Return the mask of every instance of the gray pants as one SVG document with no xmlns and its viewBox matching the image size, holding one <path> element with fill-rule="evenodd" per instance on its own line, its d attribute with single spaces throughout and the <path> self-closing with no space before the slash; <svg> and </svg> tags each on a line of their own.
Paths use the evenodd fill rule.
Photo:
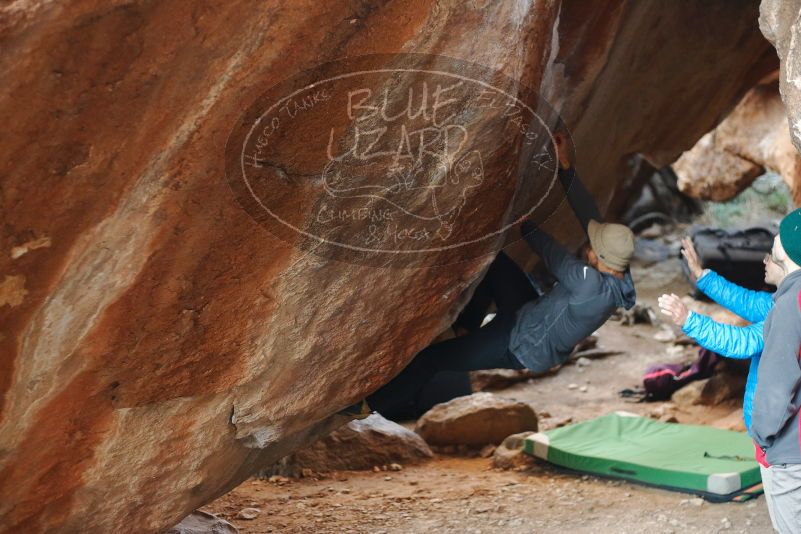
<svg viewBox="0 0 801 534">
<path fill-rule="evenodd" d="M 782 464 L 771 466 L 767 468 L 760 466 L 767 506 L 774 529 L 782 534 L 801 534 L 801 464 Z"/>
</svg>

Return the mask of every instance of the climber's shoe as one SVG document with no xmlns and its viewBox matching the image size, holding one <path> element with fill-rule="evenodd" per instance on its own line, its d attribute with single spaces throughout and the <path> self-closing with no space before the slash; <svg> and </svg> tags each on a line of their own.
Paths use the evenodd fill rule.
<svg viewBox="0 0 801 534">
<path fill-rule="evenodd" d="M 364 419 L 371 415 L 372 411 L 369 407 L 365 398 L 363 400 L 344 409 L 337 414 L 355 419 Z"/>
</svg>

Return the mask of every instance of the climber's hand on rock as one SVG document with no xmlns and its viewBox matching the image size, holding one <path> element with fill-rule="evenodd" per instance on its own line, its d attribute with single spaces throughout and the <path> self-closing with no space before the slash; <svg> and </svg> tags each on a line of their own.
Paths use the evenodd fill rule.
<svg viewBox="0 0 801 534">
<path fill-rule="evenodd" d="M 673 294 L 664 294 L 658 298 L 658 304 L 662 313 L 667 316 L 678 326 L 683 326 L 687 319 L 690 311 L 677 295 Z"/>
<path fill-rule="evenodd" d="M 560 132 L 553 135 L 559 164 L 562 169 L 568 169 L 572 166 L 569 157 L 569 143 L 566 135 Z"/>
</svg>

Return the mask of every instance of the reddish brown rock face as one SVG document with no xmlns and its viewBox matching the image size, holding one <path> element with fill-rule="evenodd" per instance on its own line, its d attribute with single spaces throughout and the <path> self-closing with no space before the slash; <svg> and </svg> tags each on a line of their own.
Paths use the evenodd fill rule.
<svg viewBox="0 0 801 534">
<path fill-rule="evenodd" d="M 693 197 L 718 201 L 724 201 L 732 198 L 750 185 L 754 179 L 769 169 L 781 175 L 791 189 L 796 203 L 801 202 L 801 157 L 792 142 L 784 106 L 779 95 L 778 81 L 758 85 L 749 92 L 726 119 L 714 130 L 705 135 L 692 149 L 684 153 L 673 166 L 679 178 L 678 186 L 683 192 Z"/>
<path fill-rule="evenodd" d="M 449 324 L 490 257 L 438 268 L 400 269 L 334 261 L 274 237 L 239 206 L 225 179 L 225 143 L 244 110 L 274 83 L 328 60 L 370 53 L 440 54 L 479 63 L 533 88 L 560 111 L 575 136 L 578 169 L 604 208 L 627 187 L 629 155 L 641 153 L 657 165 L 668 163 L 710 129 L 771 66 L 773 52 L 756 29 L 757 5 L 738 2 L 557 2 L 526 5 L 513 2 L 224 2 L 213 5 L 179 1 L 130 3 L 90 1 L 75 3 L 14 3 L 0 9 L 2 152 L 0 197 L 0 530 L 24 532 L 121 531 L 155 532 L 177 523 L 183 516 L 332 426 L 331 414 L 378 388 Z M 494 225 L 510 218 L 496 198 L 467 194 L 464 209 L 476 224 Z M 563 209 L 545 226 L 575 240 L 580 233 Z M 314 189 L 287 201 L 301 208 L 316 202 Z M 302 136 L 294 141 L 301 162 L 305 145 Z M 486 169 L 504 160 L 498 152 Z M 498 142 L 490 129 L 486 143 Z"/>
</svg>

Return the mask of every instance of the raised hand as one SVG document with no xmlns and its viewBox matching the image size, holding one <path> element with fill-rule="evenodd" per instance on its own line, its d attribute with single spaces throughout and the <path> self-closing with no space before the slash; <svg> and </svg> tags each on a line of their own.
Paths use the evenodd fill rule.
<svg viewBox="0 0 801 534">
<path fill-rule="evenodd" d="M 553 136 L 557 153 L 559 164 L 561 168 L 566 169 L 570 168 L 571 164 L 569 158 L 569 150 L 568 141 L 566 135 L 562 133 L 555 133 Z"/>
<path fill-rule="evenodd" d="M 690 311 L 677 295 L 673 294 L 664 294 L 658 298 L 658 302 L 661 312 L 665 315 L 669 316 L 672 321 L 678 326 L 683 326 L 686 321 Z"/>
<path fill-rule="evenodd" d="M 682 247 L 681 254 L 687 261 L 688 266 L 691 273 L 696 280 L 699 278 L 703 270 L 698 256 L 691 239 L 689 237 L 685 237 L 682 241 Z"/>
</svg>

